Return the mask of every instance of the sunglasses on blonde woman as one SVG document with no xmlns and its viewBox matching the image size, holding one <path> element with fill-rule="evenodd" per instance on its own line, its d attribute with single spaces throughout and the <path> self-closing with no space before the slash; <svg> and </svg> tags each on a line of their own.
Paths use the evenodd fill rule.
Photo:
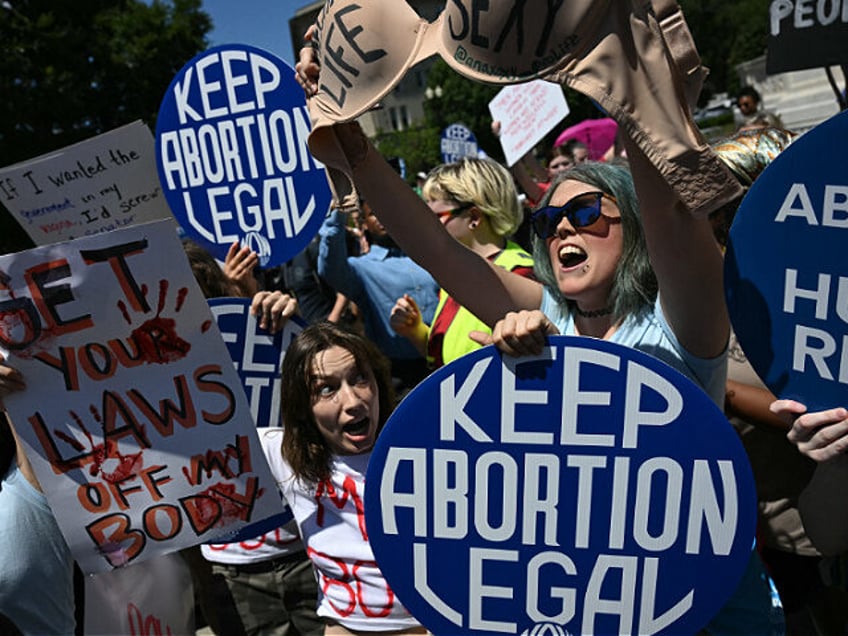
<svg viewBox="0 0 848 636">
<path fill-rule="evenodd" d="M 445 217 L 450 216 L 457 216 L 465 212 L 474 207 L 475 203 L 465 203 L 458 206 L 458 207 L 446 210 L 435 212 L 436 216 L 441 220 Z"/>
<path fill-rule="evenodd" d="M 605 198 L 617 204 L 615 197 L 599 191 L 580 194 L 561 206 L 544 206 L 531 214 L 531 223 L 534 231 L 538 237 L 544 240 L 554 235 L 559 224 L 563 217 L 567 218 L 570 224 L 576 229 L 585 228 L 592 225 L 598 221 L 602 215 L 601 209 L 602 199 Z M 615 215 L 610 218 L 615 218 L 619 215 Z"/>
</svg>

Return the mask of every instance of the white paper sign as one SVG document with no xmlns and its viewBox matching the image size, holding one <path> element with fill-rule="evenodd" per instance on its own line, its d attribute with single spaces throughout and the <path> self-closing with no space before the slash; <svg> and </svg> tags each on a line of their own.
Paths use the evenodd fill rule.
<svg viewBox="0 0 848 636">
<path fill-rule="evenodd" d="M 561 86 L 544 80 L 535 80 L 527 83 L 505 86 L 488 105 L 493 120 L 501 123 L 500 141 L 505 155 L 507 165 L 512 166 L 529 151 L 569 114 L 569 109 Z"/>
<path fill-rule="evenodd" d="M 0 170 L 0 200 L 38 246 L 109 231 L 123 227 L 173 217 L 160 187 L 156 165 L 153 135 L 147 126 L 138 121 L 60 150 Z"/>
<path fill-rule="evenodd" d="M 24 376 L 28 388 L 5 398 L 6 406 L 68 544 L 84 572 L 105 571 L 224 536 L 244 526 L 283 512 L 280 496 L 260 446 L 250 408 L 226 346 L 188 264 L 172 224 L 161 221 L 0 257 L 0 348 Z"/>
</svg>

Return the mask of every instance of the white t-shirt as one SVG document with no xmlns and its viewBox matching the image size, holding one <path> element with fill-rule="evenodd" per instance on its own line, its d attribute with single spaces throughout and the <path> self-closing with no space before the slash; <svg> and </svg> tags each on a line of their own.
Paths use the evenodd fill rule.
<svg viewBox="0 0 848 636">
<path fill-rule="evenodd" d="M 364 483 L 370 453 L 352 456 L 334 456 L 331 468 L 331 478 L 317 486 L 307 486 L 295 479 L 290 466 L 283 458 L 280 448 L 282 436 L 259 432 L 273 474 L 291 508 L 319 580 L 319 602 L 318 615 L 332 619 L 350 630 L 371 631 L 401 630 L 419 625 L 393 593 L 377 565 L 367 537 L 364 514 Z"/>
</svg>

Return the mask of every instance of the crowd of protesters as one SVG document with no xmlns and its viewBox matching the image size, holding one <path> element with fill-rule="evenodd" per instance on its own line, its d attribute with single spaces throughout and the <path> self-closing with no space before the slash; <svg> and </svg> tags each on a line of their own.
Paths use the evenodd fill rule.
<svg viewBox="0 0 848 636">
<path fill-rule="evenodd" d="M 360 490 L 375 439 L 398 400 L 439 367 L 487 343 L 510 355 L 539 354 L 545 336 L 558 333 L 600 338 L 652 353 L 690 378 L 720 406 L 741 435 L 754 468 L 759 504 L 758 539 L 743 580 L 729 602 L 704 629 L 708 634 L 765 634 L 773 630 L 774 600 L 771 585 L 777 586 L 788 634 L 844 634 L 848 625 L 848 602 L 841 554 L 823 554 L 806 533 L 797 500 L 820 463 L 842 461 L 848 440 L 845 408 L 809 414 L 802 403 L 775 399 L 749 366 L 731 330 L 722 287 L 722 248 L 736 205 L 726 206 L 707 219 L 688 214 L 634 141 L 624 135 L 617 142 L 624 150 L 599 161 L 586 161 L 586 147 L 576 139 L 551 150 L 543 167 L 530 154 L 509 170 L 492 159 L 468 158 L 419 174 L 416 188 L 406 184 L 353 123 L 338 129 L 360 199 L 355 213 L 332 208 L 314 241 L 285 267 L 260 272 L 255 254 L 234 244 L 222 267 L 196 246 L 186 243 L 186 252 L 206 296 L 249 296 L 262 326 L 275 332 L 296 312 L 310 325 L 295 340 L 283 363 L 281 402 L 286 428 L 273 421 L 261 437 L 272 469 L 297 521 L 264 540 L 267 550 L 248 556 L 235 545 L 208 546 L 185 554 L 192 566 L 202 620 L 217 634 L 427 633 L 397 600 L 379 618 L 356 612 L 340 619 L 332 609 L 342 602 L 324 582 L 331 576 L 307 551 L 374 563 L 358 512 L 330 507 L 339 517 L 327 525 L 315 522 L 315 491 L 319 484 L 355 483 Z M 5 413 L 0 415 L 0 547 L 0 629 L 5 633 L 73 633 L 80 590 L 74 591 L 74 562 Z M 746 120 L 738 133 L 716 144 L 714 149 L 745 188 L 766 168 L 762 156 L 773 157 L 791 143 L 794 135 L 775 126 L 775 119 L 757 109 L 758 94 L 746 90 L 738 99 Z M 0 399 L 27 386 L 13 367 L 0 362 Z M 309 92 L 320 70 L 308 56 L 298 66 L 299 80 Z M 356 575 L 364 590 L 387 586 L 374 564 Z M 28 592 L 36 585 L 44 592 L 37 601 Z M 533 203 L 526 216 L 522 200 Z"/>
</svg>

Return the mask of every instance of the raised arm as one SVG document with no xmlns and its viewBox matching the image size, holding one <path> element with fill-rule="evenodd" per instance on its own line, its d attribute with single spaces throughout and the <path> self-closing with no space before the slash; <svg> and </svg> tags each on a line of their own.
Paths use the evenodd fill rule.
<svg viewBox="0 0 848 636">
<path fill-rule="evenodd" d="M 423 200 L 400 177 L 363 135 L 358 124 L 338 124 L 333 127 L 353 169 L 354 183 L 359 194 L 366 199 L 391 236 L 411 258 L 428 271 L 449 294 L 491 327 L 509 311 L 539 308 L 541 301 L 541 287 L 539 283 L 510 273 L 486 261 L 451 237 Z"/>
<path fill-rule="evenodd" d="M 365 292 L 358 274 L 348 261 L 347 238 L 347 215 L 338 210 L 333 210 L 322 225 L 319 231 L 320 238 L 318 256 L 316 266 L 319 276 L 338 292 L 355 301 L 362 298 Z"/>
<path fill-rule="evenodd" d="M 707 218 L 696 218 L 683 207 L 668 184 L 632 141 L 625 138 L 627 154 L 639 200 L 646 241 L 651 260 L 658 282 L 663 311 L 669 324 L 683 347 L 692 354 L 704 358 L 712 358 L 722 353 L 728 343 L 730 324 L 723 291 L 723 262 L 721 253 Z"/>
</svg>

